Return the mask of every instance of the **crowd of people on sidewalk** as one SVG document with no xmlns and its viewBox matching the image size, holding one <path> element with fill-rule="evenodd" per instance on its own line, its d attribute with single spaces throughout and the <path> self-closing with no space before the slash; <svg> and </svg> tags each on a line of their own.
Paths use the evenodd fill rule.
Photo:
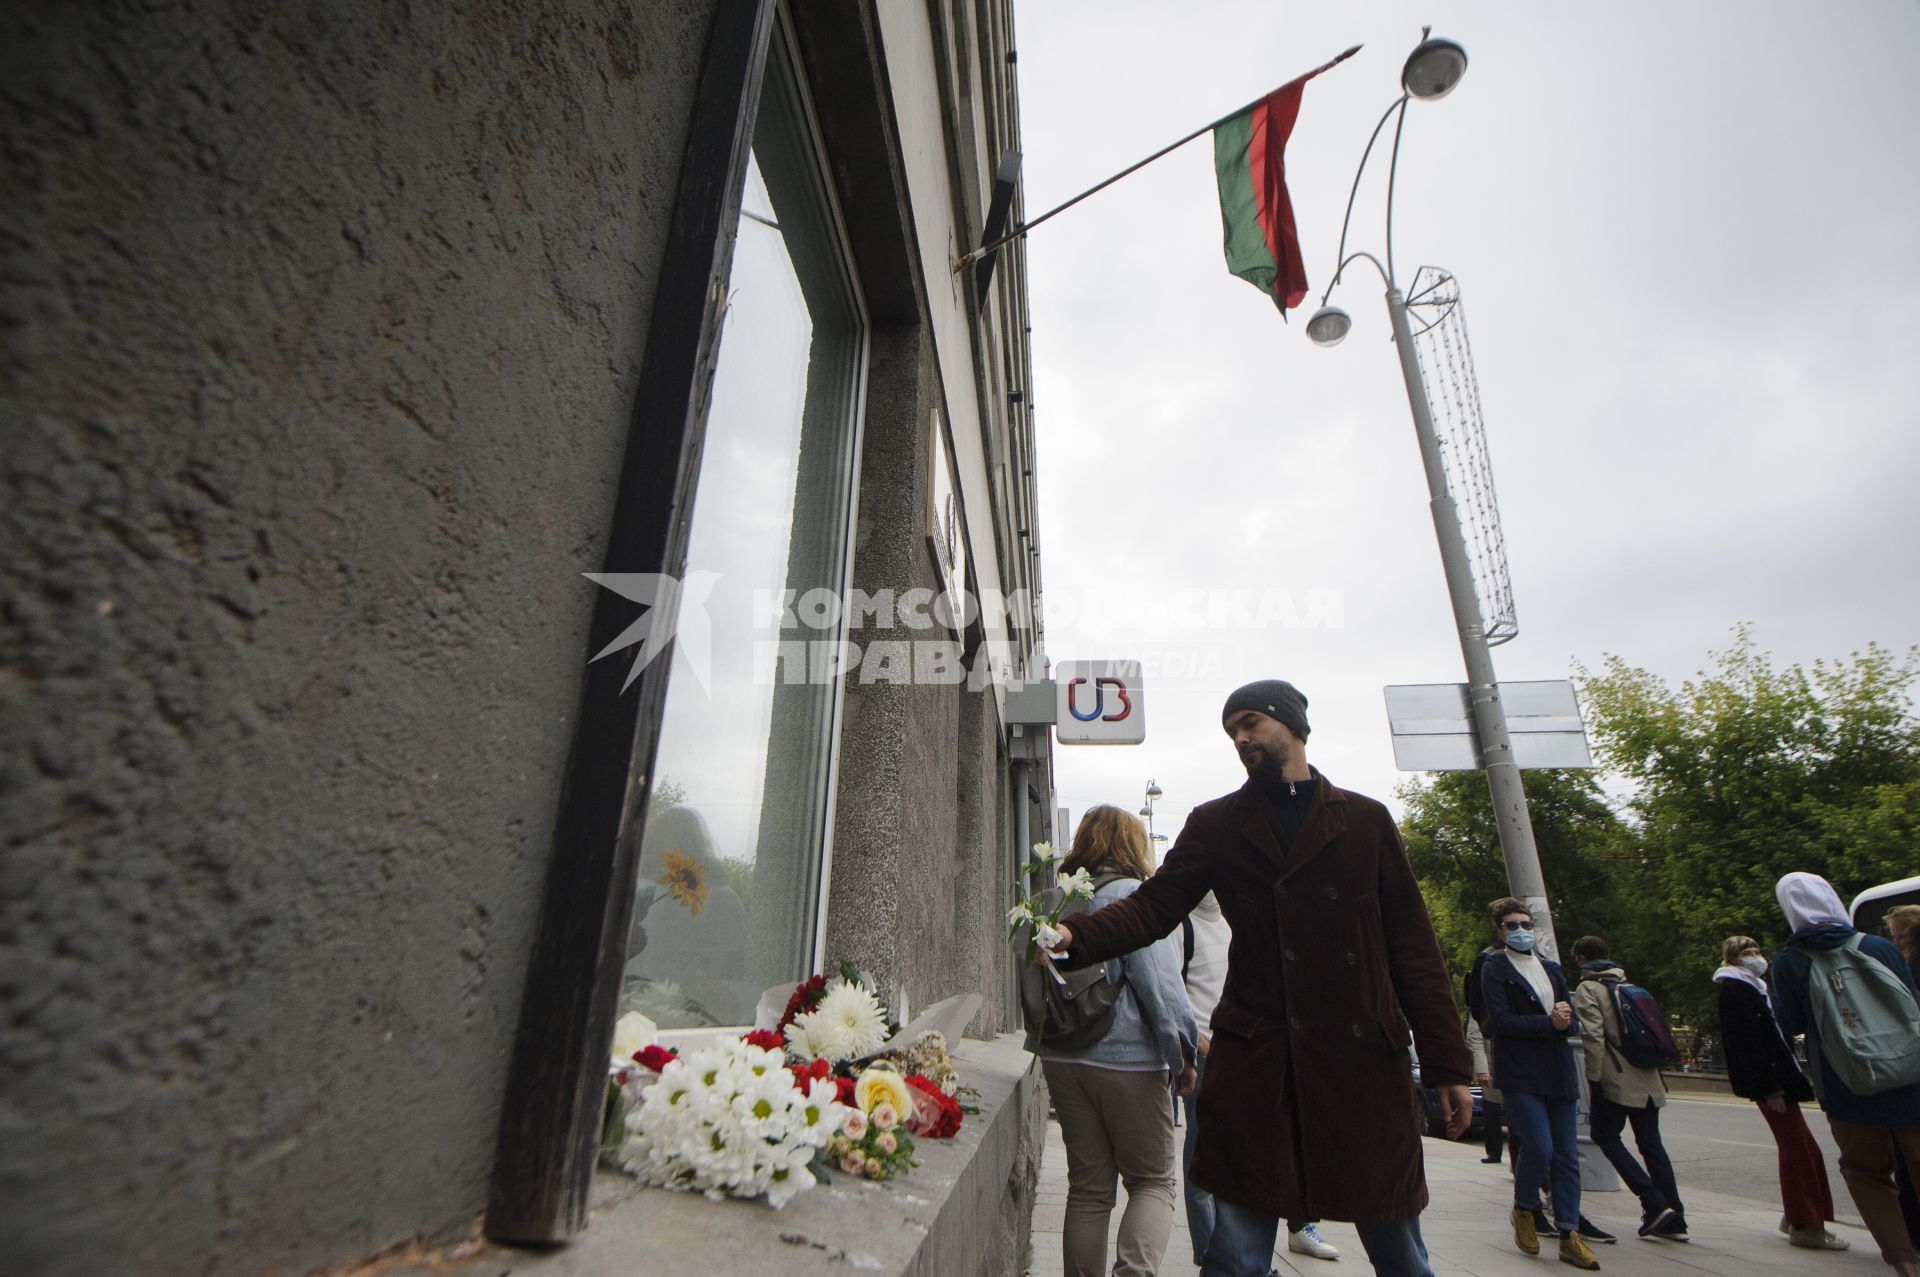
<svg viewBox="0 0 1920 1277">
<path fill-rule="evenodd" d="M 1486 1164 L 1511 1154 L 1513 1244 L 1532 1256 L 1551 1238 L 1563 1263 L 1598 1270 L 1594 1246 L 1618 1240 L 1581 1212 L 1580 1121 L 1638 1203 L 1640 1239 L 1688 1243 L 1688 1215 L 1659 1127 L 1677 1047 L 1656 1001 L 1594 935 L 1570 947 L 1578 982 L 1539 945 L 1533 909 L 1514 896 L 1490 902 L 1493 939 L 1469 970 L 1462 1019 L 1434 929 L 1391 817 L 1378 801 L 1337 788 L 1306 760 L 1307 698 L 1286 681 L 1270 680 L 1239 688 L 1224 705 L 1221 723 L 1249 777 L 1240 790 L 1196 808 L 1157 872 L 1140 822 L 1116 806 L 1095 807 L 1083 817 L 1062 870 L 1094 874 L 1093 900 L 1062 917 L 1035 961 L 1066 971 L 1102 966 L 1113 1004 L 1103 1037 L 1065 1049 L 1028 1030 L 1053 1095 L 1069 1163 L 1063 1258 L 1068 1277 L 1104 1277 L 1117 1186 L 1127 1188 L 1112 1275 L 1158 1274 L 1173 1225 L 1176 1107 L 1185 1106 L 1184 1171 L 1188 1227 L 1201 1277 L 1271 1277 L 1281 1222 L 1292 1254 L 1339 1260 L 1317 1221 L 1350 1220 L 1376 1274 L 1433 1277 L 1418 1217 L 1428 1202 L 1420 1142 L 1424 1106 L 1408 1063 L 1411 1050 L 1448 1138 L 1463 1136 L 1475 1112 L 1469 1081 L 1482 1087 Z M 1817 1101 L 1840 1148 L 1840 1174 L 1885 1262 L 1900 1277 L 1919 1277 L 1920 1214 L 1908 1169 L 1920 1161 L 1920 905 L 1889 914 L 1890 940 L 1857 932 L 1830 883 L 1811 873 L 1791 873 L 1775 889 L 1790 935 L 1770 964 L 1751 936 L 1727 937 L 1715 972 L 1722 1039 L 1733 1093 L 1755 1103 L 1777 1142 L 1785 1240 L 1797 1248 L 1842 1251 L 1824 1159 L 1799 1106 Z M 1805 1069 L 1791 1044 L 1805 1036 Z"/>
</svg>

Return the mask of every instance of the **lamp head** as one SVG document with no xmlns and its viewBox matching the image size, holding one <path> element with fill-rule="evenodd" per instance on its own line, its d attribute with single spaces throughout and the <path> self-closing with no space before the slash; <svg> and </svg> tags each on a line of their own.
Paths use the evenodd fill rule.
<svg viewBox="0 0 1920 1277">
<path fill-rule="evenodd" d="M 1412 51 L 1403 67 L 1402 84 L 1407 93 L 1422 100 L 1438 100 L 1451 92 L 1463 77 L 1468 64 L 1467 54 L 1462 45 L 1448 39 L 1431 37 L 1425 39 Z"/>
<path fill-rule="evenodd" d="M 1142 818 L 1151 817 L 1152 813 L 1151 808 L 1143 805 L 1137 814 Z"/>
<path fill-rule="evenodd" d="M 1155 783 L 1150 781 L 1148 787 L 1145 792 L 1148 799 L 1157 799 L 1163 796 L 1163 790 Z"/>
<path fill-rule="evenodd" d="M 1305 329 L 1310 340 L 1320 347 L 1331 347 L 1340 343 L 1349 333 L 1352 323 L 1350 315 L 1338 306 L 1322 305 L 1308 321 Z"/>
</svg>

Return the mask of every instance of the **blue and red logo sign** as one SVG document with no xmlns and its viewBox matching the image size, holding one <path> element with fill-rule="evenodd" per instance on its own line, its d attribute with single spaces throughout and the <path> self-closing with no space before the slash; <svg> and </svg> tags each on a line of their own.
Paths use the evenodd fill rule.
<svg viewBox="0 0 1920 1277">
<path fill-rule="evenodd" d="M 1091 679 L 1080 677 L 1069 679 L 1067 691 L 1067 708 L 1072 717 L 1081 722 L 1119 722 L 1128 718 L 1134 709 L 1126 685 L 1122 679 L 1104 676 Z M 1083 713 L 1079 707 L 1079 689 L 1089 683 L 1094 685 L 1092 709 Z M 1107 688 L 1112 688 L 1118 712 L 1106 712 Z"/>
</svg>

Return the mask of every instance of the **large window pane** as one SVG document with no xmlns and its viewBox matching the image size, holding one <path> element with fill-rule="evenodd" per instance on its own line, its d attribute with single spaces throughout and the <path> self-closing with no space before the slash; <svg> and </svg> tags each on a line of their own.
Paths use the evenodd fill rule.
<svg viewBox="0 0 1920 1277">
<path fill-rule="evenodd" d="M 689 590 L 710 581 L 704 609 L 710 623 L 710 675 L 703 687 L 686 650 L 704 639 L 684 624 L 667 700 L 651 810 L 642 844 L 639 893 L 623 999 L 665 1028 L 747 1024 L 762 988 L 807 974 L 812 958 L 825 839 L 837 688 L 831 683 L 775 684 L 756 645 L 779 637 L 755 601 L 818 589 L 842 592 L 866 340 L 843 243 L 821 175 L 821 162 L 783 35 L 776 29 L 753 145 L 690 537 Z"/>
</svg>

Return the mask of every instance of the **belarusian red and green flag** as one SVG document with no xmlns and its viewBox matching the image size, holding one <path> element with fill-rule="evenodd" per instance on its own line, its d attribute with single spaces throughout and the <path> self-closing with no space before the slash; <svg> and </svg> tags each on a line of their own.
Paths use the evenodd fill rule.
<svg viewBox="0 0 1920 1277">
<path fill-rule="evenodd" d="M 1226 258 L 1230 271 L 1269 294 L 1282 312 L 1299 304 L 1307 294 L 1307 282 L 1285 177 L 1284 150 L 1299 112 L 1304 83 L 1351 55 L 1352 51 L 1294 80 L 1214 127 L 1215 162 L 1224 232 Z"/>
</svg>

